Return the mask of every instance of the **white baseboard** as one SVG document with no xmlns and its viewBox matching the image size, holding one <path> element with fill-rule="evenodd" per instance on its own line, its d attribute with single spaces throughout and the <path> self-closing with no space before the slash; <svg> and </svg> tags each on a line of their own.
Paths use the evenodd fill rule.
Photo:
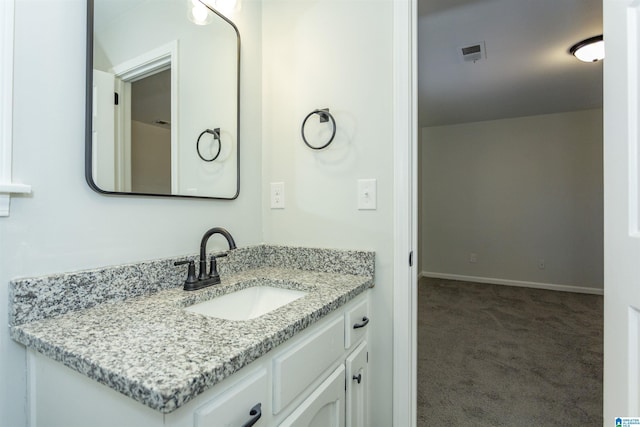
<svg viewBox="0 0 640 427">
<path fill-rule="evenodd" d="M 567 292 L 602 295 L 603 295 L 603 289 L 565 285 L 554 284 L 503 279 L 472 276 L 422 271 L 418 274 L 418 279 L 426 277 L 463 281 L 501 285 L 532 288 L 549 290 Z"/>
</svg>

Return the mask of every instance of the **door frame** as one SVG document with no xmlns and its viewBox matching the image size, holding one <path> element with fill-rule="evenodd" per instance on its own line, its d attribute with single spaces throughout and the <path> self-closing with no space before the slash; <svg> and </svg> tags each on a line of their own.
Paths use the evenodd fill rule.
<svg viewBox="0 0 640 427">
<path fill-rule="evenodd" d="M 603 0 L 603 21 L 606 56 L 604 63 L 603 119 L 604 129 L 604 357 L 603 405 L 605 425 L 612 425 L 616 417 L 638 417 L 640 409 L 640 359 L 640 289 L 637 284 L 640 273 L 636 262 L 640 253 L 639 211 L 640 186 L 638 182 L 640 165 L 640 137 L 638 133 L 638 126 L 640 107 L 640 94 L 638 86 L 638 72 L 640 61 L 640 0 Z"/>
<path fill-rule="evenodd" d="M 171 157 L 171 194 L 177 194 L 179 190 L 179 149 L 178 144 L 179 130 L 178 109 L 179 95 L 178 40 L 174 40 L 115 66 L 111 70 L 115 76 L 116 88 L 121 95 L 121 108 L 117 109 L 116 132 L 116 154 L 118 169 L 116 180 L 117 184 L 117 191 L 131 191 L 131 83 L 165 70 L 171 70 Z"/>
<path fill-rule="evenodd" d="M 393 4 L 393 73 L 394 89 L 393 146 L 394 160 L 394 242 L 393 321 L 393 426 L 416 426 L 417 417 L 416 388 L 417 372 L 416 340 L 417 318 L 417 172 L 417 73 L 416 69 L 417 0 L 395 0 Z"/>
<path fill-rule="evenodd" d="M 31 192 L 31 186 L 18 183 L 12 181 L 12 150 L 13 102 L 13 74 L 14 52 L 14 11 L 15 7 L 14 0 L 0 0 L 0 43 L 0 146 L 0 217 L 8 217 L 10 212 L 10 199 L 12 194 L 25 194 Z"/>
</svg>

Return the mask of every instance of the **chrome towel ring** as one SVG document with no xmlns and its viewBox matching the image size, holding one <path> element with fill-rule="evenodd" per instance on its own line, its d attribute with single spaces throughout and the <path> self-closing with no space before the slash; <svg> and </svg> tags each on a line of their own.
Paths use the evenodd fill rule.
<svg viewBox="0 0 640 427">
<path fill-rule="evenodd" d="M 302 124 L 301 131 L 302 138 L 305 144 L 310 148 L 315 150 L 319 150 L 325 148 L 330 145 L 334 138 L 336 133 L 336 123 L 334 117 L 330 113 L 328 108 L 323 109 L 317 109 L 308 114 L 305 118 Z M 318 114 L 321 123 L 331 121 L 332 127 L 332 133 L 330 138 L 324 145 L 318 146 L 312 146 L 307 140 L 304 132 L 307 121 L 314 114 Z"/>
<path fill-rule="evenodd" d="M 211 162 L 217 159 L 220 154 L 221 150 L 220 128 L 216 128 L 212 130 L 208 129 L 204 130 L 198 137 L 196 146 L 198 155 L 203 161 L 207 162 Z M 202 136 L 207 133 L 213 135 L 213 139 L 218 141 L 218 146 L 217 151 L 213 158 L 209 159 L 205 158 L 201 153 L 199 144 Z"/>
</svg>

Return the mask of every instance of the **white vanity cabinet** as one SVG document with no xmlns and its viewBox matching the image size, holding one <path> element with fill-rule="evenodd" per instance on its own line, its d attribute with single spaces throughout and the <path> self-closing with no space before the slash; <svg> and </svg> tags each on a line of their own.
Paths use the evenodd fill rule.
<svg viewBox="0 0 640 427">
<path fill-rule="evenodd" d="M 307 340 L 274 357 L 274 415 L 292 400 L 290 399 L 297 393 L 306 398 L 299 403 L 291 404 L 296 408 L 278 425 L 284 427 L 321 427 L 368 426 L 368 351 L 366 339 L 369 328 L 368 299 L 358 298 L 344 308 L 343 315 L 329 322 Z M 299 393 L 312 382 L 310 393 Z M 289 390 L 285 397 L 281 396 L 283 390 Z M 324 372 L 318 379 L 318 372 Z"/>
<path fill-rule="evenodd" d="M 159 427 L 163 426 L 178 427 L 238 427 L 243 426 L 254 417 L 249 413 L 257 404 L 261 404 L 261 410 L 267 412 L 267 416 L 262 415 L 254 427 L 269 427 L 268 415 L 271 404 L 269 385 L 269 372 L 264 366 L 248 367 L 229 377 L 222 382 L 172 413 L 165 415 L 148 407 L 54 361 L 29 349 L 28 354 L 29 414 L 28 427 Z"/>
<path fill-rule="evenodd" d="M 321 427 L 368 426 L 368 379 L 367 364 L 369 358 L 366 339 L 369 332 L 368 290 L 292 338 L 169 414 L 163 414 L 129 398 L 32 350 L 28 350 L 29 400 L 29 427 L 87 426 L 184 427 L 305 426 Z"/>
<path fill-rule="evenodd" d="M 368 355 L 366 341 L 363 341 L 346 360 L 345 365 L 339 365 L 311 394 L 279 425 L 282 427 L 368 427 L 367 385 L 368 381 L 367 372 Z"/>
</svg>

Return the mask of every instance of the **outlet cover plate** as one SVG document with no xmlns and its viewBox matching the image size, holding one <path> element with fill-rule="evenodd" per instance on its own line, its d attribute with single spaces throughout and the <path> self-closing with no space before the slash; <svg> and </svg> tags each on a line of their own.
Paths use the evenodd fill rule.
<svg viewBox="0 0 640 427">
<path fill-rule="evenodd" d="M 284 182 L 272 182 L 271 185 L 270 197 L 271 203 L 270 202 L 271 209 L 285 209 L 285 199 L 284 186 Z"/>
<path fill-rule="evenodd" d="M 376 179 L 358 179 L 358 193 L 357 197 L 359 210 L 377 210 L 377 183 Z"/>
</svg>

